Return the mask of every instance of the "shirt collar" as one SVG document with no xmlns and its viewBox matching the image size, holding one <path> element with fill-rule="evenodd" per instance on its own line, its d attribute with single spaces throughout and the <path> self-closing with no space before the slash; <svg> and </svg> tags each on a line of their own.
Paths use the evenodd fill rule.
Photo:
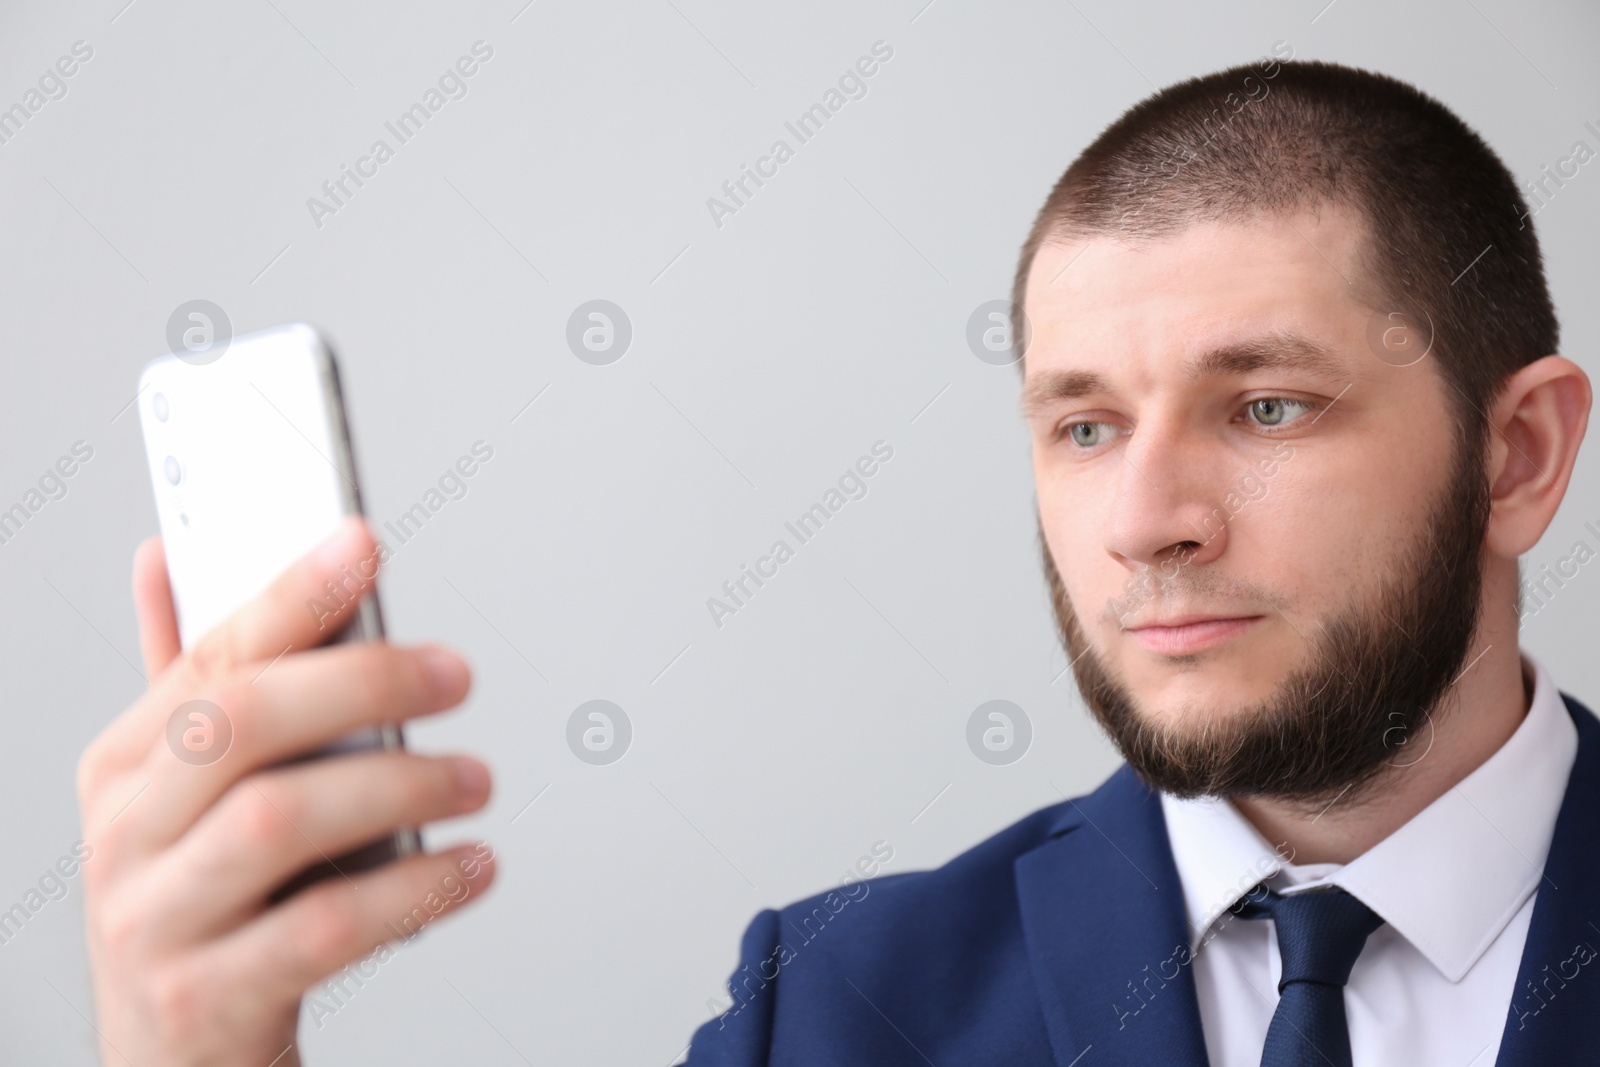
<svg viewBox="0 0 1600 1067">
<path fill-rule="evenodd" d="M 1161 801 L 1190 923 L 1190 949 L 1195 951 L 1217 919 L 1257 883 L 1285 870 L 1321 875 L 1295 884 L 1291 892 L 1331 884 L 1347 890 L 1378 913 L 1450 981 L 1459 981 L 1511 920 L 1538 886 L 1577 747 L 1577 730 L 1551 677 L 1538 660 L 1523 652 L 1523 669 L 1535 682 L 1528 712 L 1514 734 L 1478 768 L 1389 836 L 1347 864 L 1294 867 L 1224 798 L 1179 799 L 1163 792 Z"/>
</svg>

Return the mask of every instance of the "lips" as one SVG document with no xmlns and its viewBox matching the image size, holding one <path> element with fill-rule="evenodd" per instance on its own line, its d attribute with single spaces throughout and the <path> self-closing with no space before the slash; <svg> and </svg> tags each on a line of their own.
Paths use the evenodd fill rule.
<svg viewBox="0 0 1600 1067">
<path fill-rule="evenodd" d="M 1149 620 L 1128 628 L 1130 630 L 1138 630 L 1151 627 L 1176 628 L 1210 621 L 1228 621 L 1249 618 L 1255 618 L 1260 616 L 1229 616 L 1221 614 L 1190 613 Z"/>
<path fill-rule="evenodd" d="M 1147 649 L 1160 655 L 1188 655 L 1214 648 L 1246 632 L 1261 620 L 1264 616 L 1228 616 L 1191 613 L 1143 623 L 1126 629 Z"/>
</svg>

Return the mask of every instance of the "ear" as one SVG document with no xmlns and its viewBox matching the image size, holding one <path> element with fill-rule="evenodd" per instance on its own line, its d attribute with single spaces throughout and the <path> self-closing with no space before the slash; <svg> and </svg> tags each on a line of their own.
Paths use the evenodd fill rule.
<svg viewBox="0 0 1600 1067">
<path fill-rule="evenodd" d="M 1578 365 L 1558 355 L 1547 355 L 1511 375 L 1489 413 L 1491 428 L 1488 474 L 1491 487 L 1491 513 L 1485 544 L 1486 550 L 1502 558 L 1515 559 L 1533 548 L 1550 524 L 1566 492 L 1586 428 L 1592 401 L 1592 389 L 1587 375 Z"/>
</svg>

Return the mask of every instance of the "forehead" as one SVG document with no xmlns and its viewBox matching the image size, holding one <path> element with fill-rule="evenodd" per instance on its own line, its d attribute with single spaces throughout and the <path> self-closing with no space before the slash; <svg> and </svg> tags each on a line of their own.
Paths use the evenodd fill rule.
<svg viewBox="0 0 1600 1067">
<path fill-rule="evenodd" d="M 1181 364 L 1198 354 L 1267 335 L 1296 335 L 1336 352 L 1361 339 L 1369 314 L 1358 263 L 1365 233 L 1357 215 L 1337 205 L 1325 204 L 1315 209 L 1239 223 L 1198 222 L 1169 237 L 1132 243 L 1110 236 L 1044 245 L 1034 257 L 1024 301 L 1030 332 L 1025 369 L 1028 376 L 1099 362 L 1116 371 L 1155 373 Z"/>
</svg>

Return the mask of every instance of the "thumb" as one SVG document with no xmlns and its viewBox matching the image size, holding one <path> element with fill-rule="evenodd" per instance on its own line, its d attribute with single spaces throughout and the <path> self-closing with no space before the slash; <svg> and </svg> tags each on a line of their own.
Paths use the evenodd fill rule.
<svg viewBox="0 0 1600 1067">
<path fill-rule="evenodd" d="M 133 588 L 141 647 L 148 677 L 154 679 L 181 651 L 175 607 L 172 600 L 162 541 L 157 535 L 142 541 L 134 554 L 133 569 Z"/>
</svg>

